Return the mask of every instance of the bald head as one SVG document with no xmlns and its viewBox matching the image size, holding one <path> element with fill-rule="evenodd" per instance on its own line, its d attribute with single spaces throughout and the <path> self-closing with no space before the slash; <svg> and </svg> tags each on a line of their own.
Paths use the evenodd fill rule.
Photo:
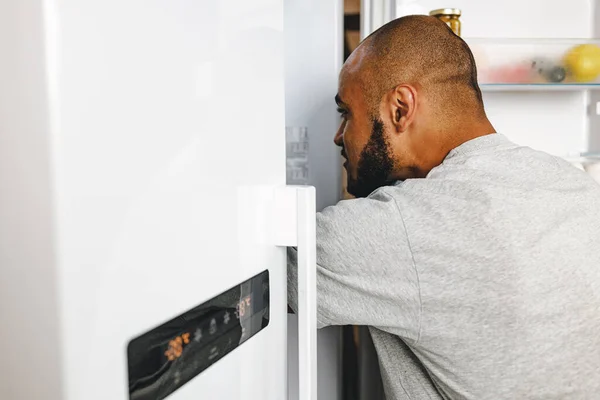
<svg viewBox="0 0 600 400">
<path fill-rule="evenodd" d="M 445 114 L 450 114 L 452 109 L 468 107 L 476 111 L 483 111 L 483 102 L 477 82 L 477 73 L 474 58 L 467 44 L 452 32 L 448 26 L 435 17 L 416 15 L 399 18 L 385 25 L 366 38 L 351 56 L 345 66 L 344 72 L 358 72 L 357 76 L 366 95 L 369 108 L 374 109 L 383 94 L 399 84 L 410 84 L 414 86 Z"/>
<path fill-rule="evenodd" d="M 338 94 L 336 98 L 343 119 L 335 139 L 347 160 L 348 191 L 356 196 L 364 197 L 379 187 L 398 180 L 424 177 L 436 166 L 440 164 L 452 149 L 468 140 L 494 132 L 494 128 L 486 117 L 481 94 L 477 82 L 477 73 L 473 55 L 465 42 L 434 16 L 407 16 L 395 20 L 385 25 L 366 38 L 347 60 L 340 75 Z"/>
</svg>

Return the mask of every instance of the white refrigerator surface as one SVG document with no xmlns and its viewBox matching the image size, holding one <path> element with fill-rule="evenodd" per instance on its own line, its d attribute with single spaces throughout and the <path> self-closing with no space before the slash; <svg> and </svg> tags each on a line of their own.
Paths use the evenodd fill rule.
<svg viewBox="0 0 600 400">
<path fill-rule="evenodd" d="M 129 342 L 252 277 L 268 271 L 270 308 L 267 326 L 168 397 L 174 399 L 225 399 L 281 400 L 287 397 L 286 269 L 284 248 L 274 241 L 269 230 L 277 189 L 285 185 L 285 140 L 283 0 L 221 1 L 108 0 L 100 2 L 73 0 L 28 0 L 0 2 L 0 305 L 0 347 L 4 360 L 0 368 L 0 399 L 89 400 L 130 399 L 131 369 L 128 365 Z M 168 368 L 197 336 L 194 331 L 173 331 L 173 338 L 152 349 Z M 207 327 L 202 337 L 208 337 L 229 320 L 226 316 Z M 308 371 L 312 360 L 300 356 L 300 370 Z M 172 374 L 173 386 L 186 377 Z M 309 333 L 300 340 L 313 345 Z"/>
</svg>

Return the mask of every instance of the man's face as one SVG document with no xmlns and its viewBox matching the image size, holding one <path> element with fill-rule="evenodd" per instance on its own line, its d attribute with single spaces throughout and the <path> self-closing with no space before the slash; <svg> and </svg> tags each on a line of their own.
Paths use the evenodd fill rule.
<svg viewBox="0 0 600 400">
<path fill-rule="evenodd" d="M 336 100 L 342 119 L 340 126 L 333 142 L 342 148 L 342 155 L 346 160 L 344 166 L 347 171 L 347 191 L 355 197 L 367 197 L 373 190 L 390 183 L 394 163 L 390 146 L 383 121 L 377 116 L 370 115 L 365 101 L 364 94 L 348 75 L 343 73 L 340 79 L 340 86 Z"/>
</svg>

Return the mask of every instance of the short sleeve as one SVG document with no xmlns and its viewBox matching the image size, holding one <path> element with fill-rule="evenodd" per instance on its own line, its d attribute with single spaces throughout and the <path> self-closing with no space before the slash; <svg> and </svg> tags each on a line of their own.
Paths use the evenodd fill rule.
<svg viewBox="0 0 600 400">
<path fill-rule="evenodd" d="M 395 201 L 384 189 L 380 189 L 368 198 L 345 200 L 317 214 L 317 299 L 319 328 L 330 325 L 364 325 L 373 326 L 408 339 L 417 340 L 420 322 L 420 304 L 418 279 L 402 217 Z M 291 247 L 288 251 L 288 301 L 291 308 L 297 311 L 297 252 Z"/>
</svg>

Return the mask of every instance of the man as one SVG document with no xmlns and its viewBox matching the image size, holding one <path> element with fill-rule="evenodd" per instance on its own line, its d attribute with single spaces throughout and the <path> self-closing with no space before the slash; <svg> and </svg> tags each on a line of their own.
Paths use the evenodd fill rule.
<svg viewBox="0 0 600 400">
<path fill-rule="evenodd" d="M 354 324 L 369 326 L 378 355 L 387 399 L 600 399 L 600 187 L 585 174 L 561 159 L 511 143 L 504 135 L 495 132 L 484 111 L 473 56 L 465 43 L 434 17 L 412 16 L 393 21 L 369 36 L 349 58 L 341 71 L 337 100 L 343 120 L 334 140 L 347 160 L 348 190 L 358 198 L 341 202 L 317 215 L 318 271 L 318 326 Z M 295 251 L 289 250 L 290 307 L 297 307 Z"/>
</svg>

